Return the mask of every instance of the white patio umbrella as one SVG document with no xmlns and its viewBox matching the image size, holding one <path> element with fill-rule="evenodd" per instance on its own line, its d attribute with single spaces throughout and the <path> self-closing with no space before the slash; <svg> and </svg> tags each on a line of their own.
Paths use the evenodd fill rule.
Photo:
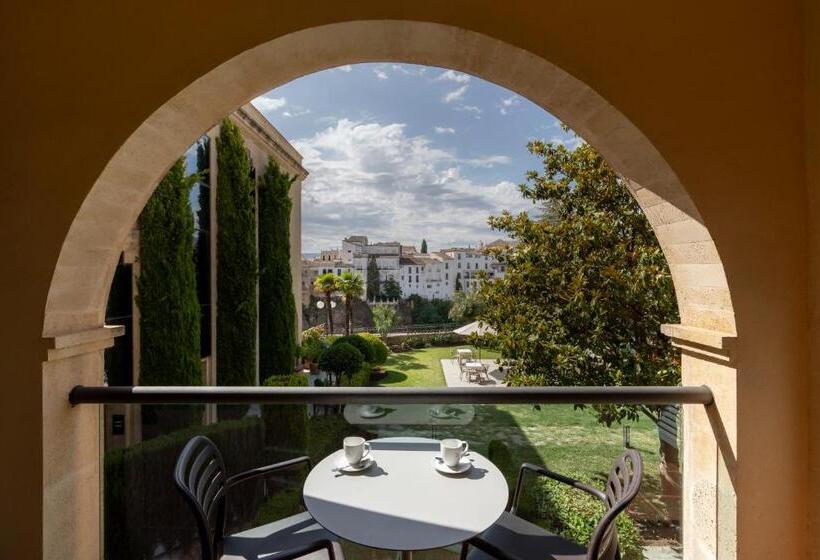
<svg viewBox="0 0 820 560">
<path fill-rule="evenodd" d="M 498 333 L 495 329 L 481 321 L 475 321 L 473 322 L 453 330 L 453 332 L 457 334 L 466 336 L 475 335 L 479 337 L 482 337 L 487 334 L 494 335 Z M 479 353 L 479 362 L 481 359 L 481 345 L 478 345 Z"/>
</svg>

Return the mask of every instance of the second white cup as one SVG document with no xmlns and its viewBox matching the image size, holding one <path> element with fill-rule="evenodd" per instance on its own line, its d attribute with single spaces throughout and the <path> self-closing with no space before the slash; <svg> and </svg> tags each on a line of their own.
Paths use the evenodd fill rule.
<svg viewBox="0 0 820 560">
<path fill-rule="evenodd" d="M 360 437 L 352 436 L 344 438 L 343 443 L 345 457 L 348 463 L 352 466 L 356 466 L 360 464 L 369 457 L 370 451 L 370 444 L 366 442 L 364 438 Z"/>
<path fill-rule="evenodd" d="M 453 438 L 450 438 L 441 440 L 440 445 L 440 450 L 442 458 L 445 464 L 452 468 L 456 467 L 460 462 L 463 456 L 467 454 L 469 450 L 469 446 L 468 442 Z"/>
</svg>

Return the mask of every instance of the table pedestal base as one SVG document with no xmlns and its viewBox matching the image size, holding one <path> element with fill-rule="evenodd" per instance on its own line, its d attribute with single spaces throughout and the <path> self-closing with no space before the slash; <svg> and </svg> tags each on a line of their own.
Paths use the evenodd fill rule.
<svg viewBox="0 0 820 560">
<path fill-rule="evenodd" d="M 399 556 L 400 560 L 412 560 L 413 558 L 413 551 L 400 551 Z"/>
</svg>

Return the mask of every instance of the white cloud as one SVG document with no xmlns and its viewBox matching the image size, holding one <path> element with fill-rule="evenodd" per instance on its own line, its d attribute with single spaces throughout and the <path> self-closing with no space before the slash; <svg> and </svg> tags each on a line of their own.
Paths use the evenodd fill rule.
<svg viewBox="0 0 820 560">
<path fill-rule="evenodd" d="M 352 66 L 348 64 L 349 65 L 345 65 L 337 67 L 336 70 L 342 71 L 343 72 L 348 73 L 352 71 Z"/>
<path fill-rule="evenodd" d="M 480 119 L 483 111 L 478 107 L 474 105 L 464 105 L 462 104 L 455 107 L 456 111 L 472 113 L 476 119 Z"/>
<path fill-rule="evenodd" d="M 497 165 L 501 165 L 510 163 L 511 159 L 510 157 L 503 155 L 492 155 L 479 158 L 476 158 L 465 160 L 465 163 L 476 167 L 491 168 Z"/>
<path fill-rule="evenodd" d="M 412 241 L 423 235 L 433 248 L 454 244 L 471 243 L 493 238 L 486 222 L 488 217 L 506 208 L 516 212 L 531 208 L 511 181 L 487 181 L 463 174 L 460 164 L 474 170 L 508 161 L 505 156 L 490 156 L 473 160 L 460 160 L 453 151 L 436 147 L 426 136 L 407 136 L 405 123 L 363 123 L 340 118 L 335 124 L 310 137 L 294 140 L 293 144 L 304 156 L 303 165 L 311 172 L 303 187 L 303 243 L 306 252 L 337 246 L 343 236 L 362 231 L 376 238 L 392 238 L 402 241 Z"/>
<path fill-rule="evenodd" d="M 444 103 L 449 103 L 453 101 L 461 100 L 466 92 L 469 86 L 467 85 L 463 85 L 455 90 L 448 92 L 442 99 Z"/>
<path fill-rule="evenodd" d="M 263 95 L 253 100 L 252 103 L 257 109 L 264 113 L 268 113 L 276 111 L 285 106 L 287 102 L 285 97 L 272 98 Z"/>
<path fill-rule="evenodd" d="M 455 129 L 450 127 L 435 126 L 434 129 L 437 134 L 455 134 Z"/>
<path fill-rule="evenodd" d="M 313 112 L 309 109 L 296 109 L 293 111 L 285 111 L 281 114 L 285 117 L 298 117 L 310 114 Z"/>
<path fill-rule="evenodd" d="M 499 110 L 502 115 L 507 115 L 510 109 L 520 104 L 521 98 L 517 95 L 514 94 L 509 97 L 501 99 L 499 106 Z"/>
<path fill-rule="evenodd" d="M 382 80 L 386 80 L 390 78 L 389 77 L 385 71 L 380 68 L 376 68 L 373 70 L 378 79 Z"/>
<path fill-rule="evenodd" d="M 583 139 L 577 136 L 565 137 L 555 136 L 550 138 L 549 142 L 563 145 L 567 148 L 571 150 L 576 148 L 585 142 Z"/>
<path fill-rule="evenodd" d="M 392 64 L 391 69 L 395 72 L 411 76 L 421 76 L 425 74 L 427 69 L 425 67 L 412 65 L 408 69 L 408 65 L 396 64 Z"/>
<path fill-rule="evenodd" d="M 470 76 L 462 73 L 451 70 L 447 70 L 436 78 L 436 81 L 451 81 L 459 83 L 465 83 L 470 80 Z"/>
</svg>

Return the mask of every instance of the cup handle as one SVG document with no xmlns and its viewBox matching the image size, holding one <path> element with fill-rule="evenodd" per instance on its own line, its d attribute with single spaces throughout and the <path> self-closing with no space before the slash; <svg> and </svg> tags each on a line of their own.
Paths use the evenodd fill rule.
<svg viewBox="0 0 820 560">
<path fill-rule="evenodd" d="M 365 442 L 363 445 L 364 452 L 362 456 L 362 460 L 365 460 L 369 456 L 371 451 L 371 447 L 369 443 Z"/>
<path fill-rule="evenodd" d="M 465 441 L 466 442 L 462 442 L 463 452 L 462 450 L 462 455 L 464 455 L 468 454 L 469 450 L 469 443 Z"/>
</svg>

